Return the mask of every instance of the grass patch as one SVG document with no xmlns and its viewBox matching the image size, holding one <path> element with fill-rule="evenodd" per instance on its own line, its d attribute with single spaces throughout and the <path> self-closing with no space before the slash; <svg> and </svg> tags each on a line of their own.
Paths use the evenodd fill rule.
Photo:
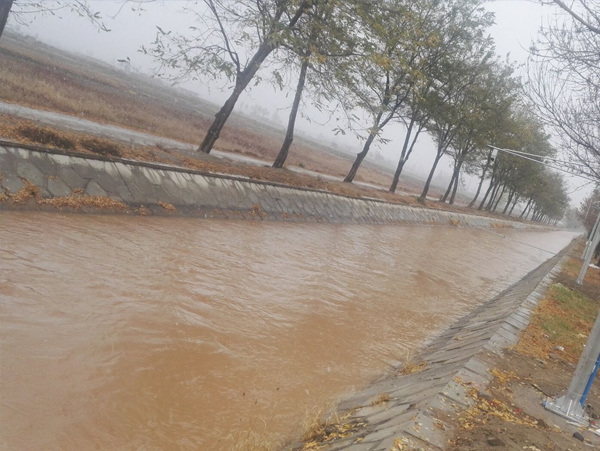
<svg viewBox="0 0 600 451">
<path fill-rule="evenodd" d="M 491 400 L 480 397 L 477 390 L 471 389 L 468 393 L 471 398 L 475 401 L 475 405 L 463 411 L 458 419 L 459 424 L 462 429 L 471 430 L 480 427 L 488 422 L 491 417 L 496 417 L 506 422 L 518 424 L 536 428 L 539 427 L 537 419 L 520 413 L 512 403 L 506 403 L 499 399 L 495 398 Z"/>
<path fill-rule="evenodd" d="M 569 362 L 577 363 L 600 308 L 599 302 L 582 293 L 557 282 L 548 289 L 545 299 L 540 302 L 530 325 L 524 332 L 521 340 L 517 346 L 517 350 L 522 353 L 544 359 L 551 353 L 555 353 Z M 573 265 L 565 265 L 569 273 L 577 267 Z M 560 345 L 564 351 L 557 350 Z"/>
</svg>

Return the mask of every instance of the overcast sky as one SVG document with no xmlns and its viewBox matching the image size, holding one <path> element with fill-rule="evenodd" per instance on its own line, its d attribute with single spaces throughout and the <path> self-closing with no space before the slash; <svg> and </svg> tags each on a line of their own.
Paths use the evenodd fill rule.
<svg viewBox="0 0 600 451">
<path fill-rule="evenodd" d="M 118 1 L 104 0 L 89 2 L 105 16 L 109 32 L 99 32 L 87 21 L 65 10 L 56 16 L 35 17 L 27 27 L 18 27 L 19 32 L 35 36 L 41 41 L 69 50 L 80 52 L 114 64 L 119 59 L 130 57 L 133 65 L 149 72 L 153 63 L 138 52 L 140 46 L 152 42 L 157 25 L 166 30 L 184 30 L 190 23 L 190 17 L 180 13 L 187 1 L 167 0 L 144 4 L 143 11 L 133 10 L 132 5 Z M 496 23 L 489 32 L 495 38 L 498 55 L 510 54 L 510 59 L 519 64 L 526 63 L 528 46 L 535 40 L 539 27 L 556 11 L 553 7 L 540 5 L 537 1 L 519 0 L 497 0 L 488 3 L 487 8 L 496 14 Z M 287 122 L 288 109 L 293 97 L 276 91 L 272 86 L 265 84 L 253 88 L 239 99 L 246 108 L 256 103 L 267 107 L 278 115 L 282 124 Z M 335 137 L 331 132 L 333 123 L 319 127 L 301 118 L 298 128 L 323 139 L 335 140 L 339 146 L 354 153 L 360 151 L 361 142 L 349 135 Z M 407 166 L 408 171 L 426 176 L 435 152 L 432 140 L 425 136 L 420 139 L 413 155 Z M 392 164 L 399 154 L 404 132 L 401 126 L 393 126 L 386 130 L 384 137 L 392 141 L 378 149 Z M 209 87 L 204 83 L 195 82 L 184 85 L 198 92 L 204 97 L 216 103 L 222 102 L 229 93 L 220 89 L 222 82 Z M 590 189 L 576 189 L 582 182 L 575 178 L 570 179 L 573 203 L 578 204 Z M 303 115 L 321 119 L 309 105 L 305 105 Z M 442 176 L 449 177 L 451 173 L 448 160 L 447 164 L 442 164 L 439 171 Z M 473 189 L 476 180 L 467 180 L 467 188 Z"/>
</svg>

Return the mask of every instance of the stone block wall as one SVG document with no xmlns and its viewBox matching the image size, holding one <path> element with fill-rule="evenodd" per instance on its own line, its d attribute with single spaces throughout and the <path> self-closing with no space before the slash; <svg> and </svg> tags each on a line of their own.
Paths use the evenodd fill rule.
<svg viewBox="0 0 600 451">
<path fill-rule="evenodd" d="M 109 198 L 123 204 L 130 211 L 142 210 L 159 214 L 176 214 L 205 217 L 346 223 L 465 226 L 464 227 L 528 228 L 539 227 L 529 224 L 465 214 L 411 207 L 373 199 L 353 198 L 322 191 L 289 187 L 284 185 L 231 176 L 206 173 L 170 166 L 123 159 L 64 152 L 0 141 L 0 192 L 2 196 L 1 209 L 24 209 L 41 208 L 33 203 L 19 205 L 12 200 L 17 193 L 30 184 L 37 186 L 40 199 L 56 199 L 67 198 L 73 194 L 97 198 Z"/>
</svg>

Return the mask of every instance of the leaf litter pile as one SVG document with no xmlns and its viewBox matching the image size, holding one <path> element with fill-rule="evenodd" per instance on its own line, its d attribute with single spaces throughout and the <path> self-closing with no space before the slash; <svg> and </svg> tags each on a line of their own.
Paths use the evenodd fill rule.
<svg viewBox="0 0 600 451">
<path fill-rule="evenodd" d="M 128 209 L 127 205 L 121 202 L 106 196 L 91 196 L 83 194 L 83 190 L 74 190 L 72 194 L 68 196 L 49 198 L 45 198 L 41 196 L 39 188 L 25 179 L 24 186 L 21 190 L 14 194 L 10 194 L 2 193 L 0 200 L 2 202 L 12 201 L 13 204 L 22 205 L 32 200 L 38 205 L 45 206 L 51 206 L 59 210 L 64 208 L 68 208 L 76 211 L 82 208 L 92 208 L 101 210 L 120 211 L 124 211 Z"/>
</svg>

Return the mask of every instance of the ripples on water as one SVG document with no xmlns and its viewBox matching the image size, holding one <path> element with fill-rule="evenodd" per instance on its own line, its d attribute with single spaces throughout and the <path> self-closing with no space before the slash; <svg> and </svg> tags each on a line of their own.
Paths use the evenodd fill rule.
<svg viewBox="0 0 600 451">
<path fill-rule="evenodd" d="M 0 434 L 6 449 L 229 449 L 233 437 L 247 430 L 281 439 L 297 428 L 306 411 L 365 384 L 419 347 L 422 341 L 510 285 L 566 245 L 573 235 L 566 232 L 502 232 L 449 228 L 267 223 L 185 219 L 0 212 L 0 343 L 1 347 Z"/>
</svg>

